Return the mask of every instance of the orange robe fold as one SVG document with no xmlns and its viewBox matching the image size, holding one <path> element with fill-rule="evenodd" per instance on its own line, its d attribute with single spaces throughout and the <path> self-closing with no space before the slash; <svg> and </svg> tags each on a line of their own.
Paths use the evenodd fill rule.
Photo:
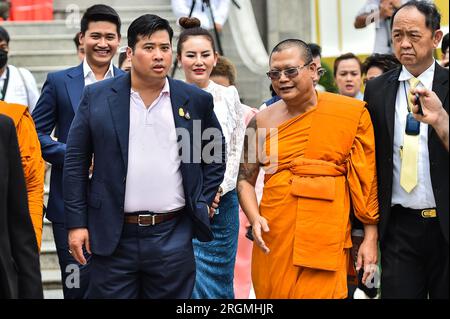
<svg viewBox="0 0 450 319">
<path fill-rule="evenodd" d="M 260 208 L 260 214 L 268 220 L 270 231 L 263 234 L 263 239 L 271 251 L 267 256 L 256 246 L 253 251 L 252 276 L 257 298 L 347 298 L 347 267 L 349 251 L 351 243 L 349 215 L 352 206 L 356 217 L 366 224 L 378 224 L 378 212 L 374 136 L 370 117 L 363 102 L 329 93 L 319 93 L 317 107 L 280 125 L 276 135 L 267 135 L 265 149 L 268 160 L 264 166 L 271 174 L 267 176 Z"/>
<path fill-rule="evenodd" d="M 32 222 L 36 236 L 38 247 L 40 251 L 41 244 L 43 223 L 44 176 L 45 170 L 45 164 L 41 154 L 41 149 L 34 123 L 27 107 L 22 105 L 6 103 L 0 100 L 0 113 L 8 116 L 14 121 L 17 133 L 18 141 L 27 190 L 28 201 L 28 205 Z"/>
</svg>

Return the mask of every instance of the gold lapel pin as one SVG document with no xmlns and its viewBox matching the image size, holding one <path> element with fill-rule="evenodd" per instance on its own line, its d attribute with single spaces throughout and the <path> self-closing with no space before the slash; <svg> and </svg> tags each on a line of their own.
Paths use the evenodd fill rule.
<svg viewBox="0 0 450 319">
<path fill-rule="evenodd" d="M 185 115 L 184 111 L 182 107 L 180 107 L 179 110 L 179 115 L 180 117 L 184 117 Z"/>
</svg>

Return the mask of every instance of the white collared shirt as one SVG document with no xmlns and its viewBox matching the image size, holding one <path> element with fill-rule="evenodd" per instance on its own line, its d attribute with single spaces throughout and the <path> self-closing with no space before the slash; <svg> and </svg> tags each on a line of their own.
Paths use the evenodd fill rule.
<svg viewBox="0 0 450 319">
<path fill-rule="evenodd" d="M 87 62 L 86 57 L 83 61 L 83 66 L 84 80 L 85 86 L 95 83 L 99 81 L 95 77 L 95 75 L 91 68 Z M 114 70 L 113 65 L 111 60 L 111 62 L 109 68 L 105 75 L 103 79 L 108 79 L 114 77 Z"/>
<path fill-rule="evenodd" d="M 35 78 L 29 70 L 23 68 L 19 68 L 12 65 L 8 65 L 9 73 L 9 80 L 4 99 L 5 102 L 12 103 L 20 104 L 28 106 L 30 114 L 31 114 L 39 98 L 40 94 L 38 90 Z M 6 68 L 2 75 L 1 73 L 0 80 L 0 90 L 2 90 L 5 83 L 6 77 Z"/>
<path fill-rule="evenodd" d="M 403 66 L 398 80 L 400 83 L 397 95 L 395 109 L 394 145 L 393 154 L 393 165 L 394 163 L 393 177 L 392 206 L 399 204 L 406 208 L 417 209 L 434 208 L 436 205 L 431 181 L 428 144 L 428 124 L 422 123 L 420 125 L 419 152 L 418 159 L 418 182 L 416 187 L 408 194 L 400 185 L 400 171 L 401 165 L 400 148 L 403 144 L 403 141 L 408 111 L 407 106 L 407 94 L 410 89 L 408 81 L 414 76 Z M 420 82 L 417 86 L 430 90 L 432 89 L 435 67 L 435 60 L 432 65 L 418 77 Z"/>
<path fill-rule="evenodd" d="M 124 209 L 126 213 L 141 211 L 164 212 L 176 210 L 185 206 L 185 199 L 180 168 L 181 159 L 178 153 L 177 135 L 170 96 L 170 87 L 167 78 L 166 83 L 158 98 L 147 108 L 139 94 L 131 89 L 130 100 L 130 117 L 128 161 L 125 196 L 125 205 Z"/>
</svg>

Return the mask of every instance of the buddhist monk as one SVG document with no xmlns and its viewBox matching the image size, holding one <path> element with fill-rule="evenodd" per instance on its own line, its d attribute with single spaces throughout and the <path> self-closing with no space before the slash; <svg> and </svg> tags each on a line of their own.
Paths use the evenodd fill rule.
<svg viewBox="0 0 450 319">
<path fill-rule="evenodd" d="M 316 70 L 309 48 L 302 40 L 290 39 L 279 43 L 271 52 L 269 77 L 276 92 L 282 99 L 278 102 L 258 113 L 248 125 L 238 181 L 238 191 L 240 203 L 253 228 L 254 246 L 252 260 L 252 277 L 256 298 L 347 298 L 347 268 L 349 260 L 349 250 L 352 246 L 349 216 L 351 209 L 364 226 L 365 236 L 358 253 L 357 269 L 364 268 L 363 283 L 370 279 L 376 269 L 377 257 L 377 226 L 379 215 L 378 209 L 374 135 L 371 120 L 363 102 L 352 98 L 314 91 L 313 79 Z M 263 197 L 258 209 L 254 186 L 260 167 L 266 171 Z"/>
<path fill-rule="evenodd" d="M 28 198 L 28 205 L 34 230 L 36 237 L 39 250 L 41 245 L 43 222 L 44 179 L 45 164 L 41 154 L 41 148 L 33 121 L 27 106 L 17 104 L 13 104 L 0 101 L 0 113 L 10 117 L 14 122 L 16 128 L 23 170 L 24 172 Z"/>
</svg>

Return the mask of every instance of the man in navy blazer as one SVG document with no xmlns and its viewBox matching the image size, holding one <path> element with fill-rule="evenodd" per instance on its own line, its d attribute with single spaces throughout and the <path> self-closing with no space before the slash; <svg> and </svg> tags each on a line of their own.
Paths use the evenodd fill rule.
<svg viewBox="0 0 450 319">
<path fill-rule="evenodd" d="M 195 280 L 195 262 L 192 244 L 194 236 L 202 241 L 212 240 L 209 211 L 225 172 L 225 142 L 220 125 L 214 113 L 213 99 L 211 95 L 195 87 L 167 77 L 172 61 L 172 43 L 173 31 L 167 20 L 154 15 L 146 14 L 133 21 L 129 28 L 127 54 L 133 64 L 129 74 L 87 87 L 69 133 L 64 169 L 64 193 L 66 225 L 69 230 L 69 244 L 74 257 L 82 264 L 86 262 L 82 247 L 92 254 L 88 298 L 190 298 Z M 92 157 L 94 161 L 92 179 L 87 178 Z"/>
<path fill-rule="evenodd" d="M 97 81 L 119 75 L 124 73 L 112 65 L 112 60 L 120 43 L 120 18 L 114 9 L 105 5 L 95 5 L 87 9 L 82 18 L 80 37 L 85 49 L 86 55 L 85 60 L 79 66 L 48 74 L 42 93 L 32 114 L 38 134 L 44 159 L 52 165 L 49 197 L 47 211 L 47 217 L 52 223 L 54 236 L 62 275 L 64 296 L 67 299 L 84 297 L 87 286 L 88 267 L 80 267 L 68 252 L 67 233 L 64 223 L 64 212 L 62 176 L 66 145 L 69 129 L 80 101 L 84 87 Z M 57 140 L 52 139 L 51 134 L 54 129 Z"/>
</svg>

